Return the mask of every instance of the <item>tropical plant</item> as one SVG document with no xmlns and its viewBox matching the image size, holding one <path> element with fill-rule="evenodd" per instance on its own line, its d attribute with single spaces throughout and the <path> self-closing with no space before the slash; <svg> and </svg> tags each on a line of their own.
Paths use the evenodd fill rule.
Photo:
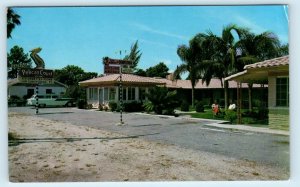
<svg viewBox="0 0 300 187">
<path fill-rule="evenodd" d="M 136 41 L 131 47 L 131 49 L 129 55 L 126 55 L 124 58 L 124 60 L 127 60 L 132 62 L 131 68 L 135 69 L 137 66 L 142 54 L 138 48 L 138 41 Z"/>
<path fill-rule="evenodd" d="M 205 35 L 199 34 L 190 40 L 189 45 L 190 46 L 182 45 L 177 48 L 177 53 L 180 58 L 183 62 L 181 65 L 177 66 L 176 70 L 174 72 L 174 77 L 176 77 L 184 73 L 188 73 L 188 78 L 191 82 L 192 88 L 192 107 L 194 107 L 194 94 L 195 86 L 201 76 L 201 72 L 204 68 L 202 63 L 205 58 L 204 53 L 205 49 L 203 49 L 203 45 L 202 44 L 205 38 L 203 36 Z"/>
<path fill-rule="evenodd" d="M 14 29 L 16 26 L 21 24 L 20 19 L 21 17 L 16 13 L 15 12 L 12 8 L 8 8 L 7 11 L 7 38 L 11 38 L 12 37 L 11 34 Z"/>
<path fill-rule="evenodd" d="M 236 68 L 235 64 L 238 53 L 237 52 L 237 44 L 238 40 L 235 39 L 234 34 L 235 32 L 239 38 L 248 30 L 240 27 L 234 24 L 229 24 L 223 28 L 221 36 L 218 36 L 209 31 L 203 36 L 206 38 L 204 42 L 205 46 L 209 46 L 208 51 L 210 54 L 209 65 L 205 64 L 206 73 L 202 76 L 208 83 L 213 76 L 218 77 L 221 81 L 226 77 L 236 72 Z M 224 80 L 224 84 L 225 108 L 229 107 L 228 106 L 228 88 L 229 86 L 228 81 Z"/>
<path fill-rule="evenodd" d="M 275 34 L 271 32 L 264 32 L 260 34 L 257 35 L 249 31 L 245 32 L 244 32 L 239 41 L 237 44 L 239 52 L 239 56 L 237 58 L 236 68 L 238 71 L 242 71 L 244 66 L 248 64 L 256 63 L 256 62 L 265 60 L 273 58 L 280 56 L 286 52 L 287 51 L 288 53 L 288 47 L 284 46 L 281 47 L 280 42 Z M 248 83 L 249 110 L 252 111 L 252 91 L 253 83 Z"/>
<path fill-rule="evenodd" d="M 152 110 L 157 114 L 174 114 L 174 109 L 179 105 L 177 97 L 177 93 L 176 90 L 172 91 L 167 91 L 169 90 L 165 87 L 156 87 L 149 89 L 149 91 L 146 95 L 148 99 L 148 102 L 145 103 L 144 106 L 147 111 L 152 111 Z"/>
<path fill-rule="evenodd" d="M 237 42 L 237 46 L 239 53 L 238 57 L 237 58 L 237 63 L 235 64 L 238 71 L 242 71 L 244 66 L 248 64 L 256 63 L 256 62 L 265 60 L 273 58 L 280 56 L 280 43 L 277 36 L 274 33 L 270 32 L 264 32 L 260 34 L 257 35 L 249 31 L 247 31 L 242 34 L 239 41 Z"/>
</svg>

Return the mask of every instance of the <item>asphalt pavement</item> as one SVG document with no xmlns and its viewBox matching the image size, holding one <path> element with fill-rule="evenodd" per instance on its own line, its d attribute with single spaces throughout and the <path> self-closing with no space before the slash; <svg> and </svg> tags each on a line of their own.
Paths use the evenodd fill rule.
<svg viewBox="0 0 300 187">
<path fill-rule="evenodd" d="M 234 158 L 255 161 L 253 162 L 268 164 L 282 167 L 289 171 L 289 139 L 288 132 L 271 130 L 267 128 L 263 128 L 259 127 L 253 128 L 246 126 L 238 126 L 227 124 L 221 124 L 216 120 L 195 119 L 184 117 L 175 117 L 151 115 L 140 113 L 123 113 L 123 119 L 126 125 L 120 126 L 116 125 L 120 122 L 120 114 L 115 112 L 110 112 L 90 110 L 83 110 L 75 108 L 42 108 L 38 116 L 43 118 L 68 122 L 74 125 L 86 126 L 103 130 L 115 132 L 131 136 L 138 136 L 141 138 L 152 141 L 180 146 L 186 148 L 214 153 Z M 35 115 L 35 109 L 31 107 L 16 107 L 9 108 L 9 112 L 20 112 Z"/>
</svg>

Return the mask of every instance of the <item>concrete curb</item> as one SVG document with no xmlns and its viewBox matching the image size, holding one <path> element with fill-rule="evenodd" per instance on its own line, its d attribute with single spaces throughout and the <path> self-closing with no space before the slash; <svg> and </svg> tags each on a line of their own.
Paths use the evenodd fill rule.
<svg viewBox="0 0 300 187">
<path fill-rule="evenodd" d="M 211 126 L 224 129 L 232 129 L 244 131 L 256 132 L 260 133 L 264 133 L 280 135 L 289 136 L 289 131 L 278 130 L 272 129 L 261 127 L 254 127 L 243 125 L 228 125 L 222 124 L 215 123 L 211 124 L 207 124 L 204 126 Z"/>
<path fill-rule="evenodd" d="M 186 120 L 197 121 L 207 121 L 212 122 L 214 123 L 205 124 L 205 126 L 209 127 L 209 126 L 218 128 L 227 129 L 231 129 L 243 131 L 255 132 L 260 133 L 264 133 L 280 135 L 289 136 L 291 132 L 287 131 L 279 130 L 266 128 L 262 127 L 253 127 L 245 125 L 225 124 L 223 123 L 228 123 L 228 121 L 211 119 L 196 118 L 186 117 L 188 116 L 177 117 L 169 115 L 159 115 L 144 113 L 136 112 L 134 113 L 128 113 L 126 114 L 144 115 L 162 118 L 170 118 Z M 90 111 L 94 112 L 97 110 L 87 110 Z M 96 112 L 100 112 L 102 111 L 98 111 Z"/>
</svg>

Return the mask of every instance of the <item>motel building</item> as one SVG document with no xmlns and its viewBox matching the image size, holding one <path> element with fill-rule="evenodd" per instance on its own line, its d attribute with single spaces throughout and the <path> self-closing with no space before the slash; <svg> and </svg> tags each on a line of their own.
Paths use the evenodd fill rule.
<svg viewBox="0 0 300 187">
<path fill-rule="evenodd" d="M 239 83 L 259 83 L 263 82 L 268 84 L 268 105 L 269 115 L 268 113 L 269 121 L 269 128 L 277 128 L 289 130 L 289 55 L 286 56 L 280 57 L 263 61 L 245 66 L 243 71 L 226 78 L 226 80 L 233 81 L 233 80 Z M 239 101 L 242 98 L 238 98 Z"/>
<path fill-rule="evenodd" d="M 144 77 L 131 74 L 122 74 L 123 101 L 124 103 L 133 101 L 142 102 L 146 100 L 145 93 L 151 88 L 157 86 L 164 86 L 171 90 L 177 90 L 179 101 L 184 100 L 191 101 L 191 92 L 192 88 L 190 80 L 172 80 L 172 73 L 165 78 Z M 103 76 L 79 82 L 79 86 L 86 88 L 87 98 L 87 104 L 95 108 L 99 108 L 99 106 L 108 105 L 109 102 L 113 101 L 119 104 L 120 82 L 120 76 L 118 67 L 108 67 L 105 60 L 104 64 L 106 69 L 110 68 L 110 72 L 114 73 L 107 73 Z M 224 90 L 219 79 L 212 79 L 209 85 L 205 85 L 200 79 L 195 86 L 195 99 L 202 102 L 206 105 L 211 105 L 213 101 L 218 100 L 221 102 L 224 97 Z M 265 96 L 264 100 L 267 100 L 267 86 L 260 84 L 254 84 L 252 93 L 254 99 L 262 100 L 261 94 Z M 237 91 L 236 93 L 237 83 L 234 81 L 229 81 L 229 96 L 233 102 L 237 97 Z M 247 83 L 242 84 L 243 99 L 246 104 L 248 97 L 248 87 Z M 119 60 L 106 58 L 110 62 L 116 63 Z"/>
</svg>

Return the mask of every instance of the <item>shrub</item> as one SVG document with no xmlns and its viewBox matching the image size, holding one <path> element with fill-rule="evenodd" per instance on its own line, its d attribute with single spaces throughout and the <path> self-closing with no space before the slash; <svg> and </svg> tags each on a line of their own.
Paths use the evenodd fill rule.
<svg viewBox="0 0 300 187">
<path fill-rule="evenodd" d="M 82 99 L 79 99 L 77 102 L 77 107 L 80 109 L 85 109 L 87 105 L 86 101 Z"/>
<path fill-rule="evenodd" d="M 152 103 L 153 102 L 147 101 L 143 104 L 144 109 L 145 107 L 146 112 L 148 112 L 148 113 L 154 110 L 154 107 Z"/>
<path fill-rule="evenodd" d="M 181 111 L 189 111 L 189 104 L 185 99 L 181 104 Z"/>
<path fill-rule="evenodd" d="M 157 114 L 170 113 L 174 113 L 174 109 L 179 106 L 177 95 L 177 92 L 175 91 L 169 91 L 167 88 L 163 87 L 156 87 L 149 89 L 149 91 L 146 95 L 149 101 L 144 105 L 147 111 L 148 111 L 151 109 Z"/>
<path fill-rule="evenodd" d="M 11 95 L 8 100 L 8 105 L 11 106 L 25 106 L 27 101 L 24 99 L 23 99 L 16 95 Z"/>
<path fill-rule="evenodd" d="M 268 114 L 269 112 L 267 108 L 259 108 L 258 113 L 257 119 L 262 120 L 263 119 L 267 119 L 268 118 Z"/>
<path fill-rule="evenodd" d="M 204 112 L 204 107 L 203 102 L 200 101 L 196 103 L 195 108 L 196 112 Z"/>
<path fill-rule="evenodd" d="M 111 111 L 116 111 L 117 107 L 118 106 L 116 102 L 112 101 L 109 102 L 109 107 Z"/>
<path fill-rule="evenodd" d="M 139 112 L 144 110 L 143 105 L 141 102 L 133 101 L 132 102 L 124 103 L 123 106 L 123 110 L 126 112 Z"/>
<path fill-rule="evenodd" d="M 237 113 L 235 111 L 231 110 L 226 110 L 225 113 L 225 117 L 224 118 L 229 121 L 230 121 L 231 125 L 233 122 L 233 121 L 237 119 Z"/>
<path fill-rule="evenodd" d="M 14 140 L 18 139 L 18 137 L 15 133 L 9 132 L 8 133 L 8 140 Z"/>
</svg>

